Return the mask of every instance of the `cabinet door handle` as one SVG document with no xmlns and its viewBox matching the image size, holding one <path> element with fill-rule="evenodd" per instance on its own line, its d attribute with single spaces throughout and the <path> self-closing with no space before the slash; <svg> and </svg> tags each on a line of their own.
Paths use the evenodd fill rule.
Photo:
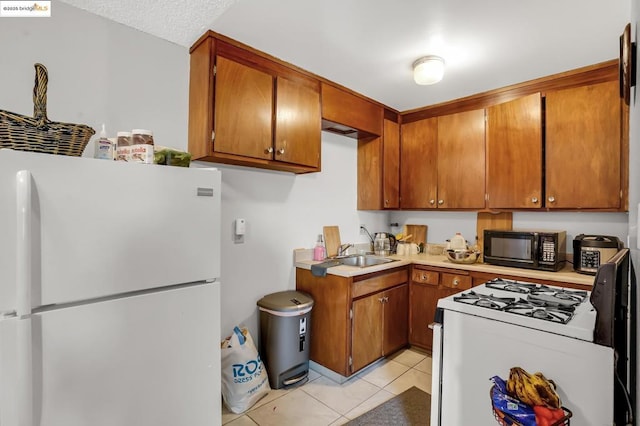
<svg viewBox="0 0 640 426">
<path fill-rule="evenodd" d="M 273 147 L 267 147 L 269 148 L 265 149 L 265 153 L 272 153 L 273 151 Z"/>
<path fill-rule="evenodd" d="M 441 199 L 439 200 L 438 201 L 438 205 L 443 205 L 444 201 Z"/>
<path fill-rule="evenodd" d="M 453 281 L 453 285 L 456 286 L 458 286 L 460 283 L 459 279 L 454 279 Z"/>
<path fill-rule="evenodd" d="M 421 279 L 422 281 L 426 281 L 427 279 L 427 274 L 422 274 Z"/>
<path fill-rule="evenodd" d="M 281 155 L 284 154 L 285 150 L 284 148 L 281 148 L 277 150 L 277 153 Z"/>
<path fill-rule="evenodd" d="M 384 303 L 384 298 L 382 297 L 380 298 L 378 298 L 378 299 L 380 303 Z"/>
<path fill-rule="evenodd" d="M 551 203 L 555 202 L 555 197 L 551 196 L 549 198 L 548 196 L 548 201 Z"/>
<path fill-rule="evenodd" d="M 538 203 L 538 198 L 536 197 L 532 197 L 531 201 L 535 204 L 536 203 Z"/>
<path fill-rule="evenodd" d="M 387 303 L 388 303 L 389 298 L 388 297 L 384 297 L 384 302 Z"/>
<path fill-rule="evenodd" d="M 432 199 L 428 202 L 432 205 L 436 204 L 435 203 L 435 199 Z"/>
</svg>

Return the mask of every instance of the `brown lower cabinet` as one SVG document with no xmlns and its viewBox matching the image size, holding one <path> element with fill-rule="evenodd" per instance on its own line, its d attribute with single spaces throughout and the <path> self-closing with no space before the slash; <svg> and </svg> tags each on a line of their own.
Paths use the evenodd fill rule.
<svg viewBox="0 0 640 426">
<path fill-rule="evenodd" d="M 327 368 L 344 376 L 349 376 L 382 357 L 390 354 L 408 344 L 409 266 L 404 266 L 383 271 L 351 277 L 343 277 L 329 274 L 324 277 L 316 277 L 308 269 L 296 268 L 296 289 L 310 294 L 314 301 L 314 306 L 311 313 L 311 334 L 310 359 Z"/>
<path fill-rule="evenodd" d="M 407 344 L 408 317 L 407 313 L 408 299 L 408 284 L 401 285 L 385 291 L 376 293 L 353 301 L 352 338 L 352 370 L 357 371 L 375 361 L 381 357 L 390 354 Z"/>
<path fill-rule="evenodd" d="M 433 322 L 437 305 L 439 299 L 456 293 L 471 288 L 472 284 L 472 279 L 468 271 L 449 270 L 441 268 L 430 268 L 413 265 L 412 270 L 412 279 L 410 285 L 410 301 L 409 340 L 410 344 L 431 351 L 432 347 L 432 330 L 427 327 Z"/>
</svg>

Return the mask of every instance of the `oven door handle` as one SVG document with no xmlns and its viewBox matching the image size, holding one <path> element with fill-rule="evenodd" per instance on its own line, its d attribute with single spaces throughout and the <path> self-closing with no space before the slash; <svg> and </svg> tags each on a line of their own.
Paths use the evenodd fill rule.
<svg viewBox="0 0 640 426">
<path fill-rule="evenodd" d="M 431 397 L 431 409 L 430 426 L 441 426 L 441 392 L 442 362 L 443 356 L 442 352 L 443 348 L 442 342 L 443 332 L 443 324 L 435 322 L 428 325 L 433 332 L 432 361 L 432 374 Z"/>
</svg>

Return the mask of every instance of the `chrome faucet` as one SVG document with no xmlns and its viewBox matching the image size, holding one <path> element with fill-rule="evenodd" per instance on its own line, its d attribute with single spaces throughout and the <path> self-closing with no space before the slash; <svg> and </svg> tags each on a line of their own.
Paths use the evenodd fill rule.
<svg viewBox="0 0 640 426">
<path fill-rule="evenodd" d="M 364 230 L 369 238 L 370 242 L 370 247 L 372 253 L 374 250 L 374 239 L 365 226 L 361 225 L 359 229 Z"/>
<path fill-rule="evenodd" d="M 353 244 L 349 243 L 345 243 L 347 244 L 343 244 L 339 245 L 337 252 L 337 255 L 340 256 L 344 256 L 347 250 L 351 247 L 353 247 Z"/>
</svg>

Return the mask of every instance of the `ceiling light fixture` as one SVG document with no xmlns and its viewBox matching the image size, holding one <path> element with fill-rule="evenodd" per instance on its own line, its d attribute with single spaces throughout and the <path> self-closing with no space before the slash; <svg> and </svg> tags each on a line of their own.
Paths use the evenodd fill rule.
<svg viewBox="0 0 640 426">
<path fill-rule="evenodd" d="M 414 82 L 420 85 L 429 85 L 434 84 L 442 80 L 444 73 L 444 66 L 445 64 L 443 58 L 433 55 L 420 58 L 413 63 Z"/>
</svg>

